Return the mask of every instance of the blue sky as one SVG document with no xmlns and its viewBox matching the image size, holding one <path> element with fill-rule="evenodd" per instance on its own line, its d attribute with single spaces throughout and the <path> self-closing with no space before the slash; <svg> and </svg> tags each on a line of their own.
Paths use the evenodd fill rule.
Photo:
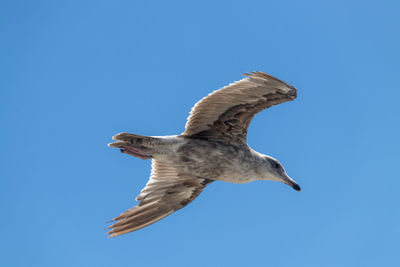
<svg viewBox="0 0 400 267">
<path fill-rule="evenodd" d="M 0 203 L 1 215 L 0 266 L 344 266 L 400 266 L 398 255 L 400 233 L 398 153 L 400 130 L 399 117 L 400 5 L 398 1 L 279 1 L 0 1 L 1 58 L 0 63 L 0 117 L 2 128 L 0 132 Z M 294 101 L 277 106 L 257 115 L 249 129 L 248 142 L 254 149 L 279 159 L 289 174 L 303 187 L 300 193 L 280 183 L 258 182 L 241 185 L 218 182 L 212 184 L 190 205 L 154 225 L 121 237 L 109 239 L 105 233 L 106 222 L 135 204 L 134 198 L 145 184 L 150 172 L 150 162 L 130 157 L 106 146 L 112 135 L 123 131 L 146 135 L 166 135 L 182 133 L 190 107 L 211 91 L 241 78 L 241 73 L 260 70 L 276 76 L 297 87 L 299 97 Z"/>
</svg>

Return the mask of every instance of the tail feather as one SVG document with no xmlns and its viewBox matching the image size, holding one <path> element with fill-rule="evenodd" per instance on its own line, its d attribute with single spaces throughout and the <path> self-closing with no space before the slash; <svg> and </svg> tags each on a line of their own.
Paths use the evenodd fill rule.
<svg viewBox="0 0 400 267">
<path fill-rule="evenodd" d="M 122 148 L 126 145 L 128 144 L 125 142 L 111 142 L 113 143 L 109 143 L 108 146 L 110 147 L 117 148 L 121 149 Z"/>
<path fill-rule="evenodd" d="M 112 137 L 113 140 L 117 140 L 117 142 L 109 143 L 108 146 L 121 149 L 120 150 L 124 153 L 143 159 L 147 159 L 152 158 L 152 152 L 151 143 L 157 138 L 145 136 L 132 134 L 128 133 L 120 133 Z"/>
<path fill-rule="evenodd" d="M 135 140 L 137 140 L 150 139 L 151 137 L 140 135 L 133 134 L 127 133 L 120 133 L 112 137 L 113 140 L 123 141 L 127 142 L 131 142 Z"/>
</svg>

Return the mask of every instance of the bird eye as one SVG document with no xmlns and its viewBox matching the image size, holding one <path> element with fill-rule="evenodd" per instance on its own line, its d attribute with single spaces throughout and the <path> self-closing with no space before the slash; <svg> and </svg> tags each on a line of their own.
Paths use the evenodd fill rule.
<svg viewBox="0 0 400 267">
<path fill-rule="evenodd" d="M 270 161 L 273 168 L 279 169 L 280 168 L 280 164 L 277 162 L 272 160 Z"/>
</svg>

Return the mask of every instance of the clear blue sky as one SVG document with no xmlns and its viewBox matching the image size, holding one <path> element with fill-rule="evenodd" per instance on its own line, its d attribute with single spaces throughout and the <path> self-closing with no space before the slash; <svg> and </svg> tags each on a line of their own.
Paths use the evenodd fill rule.
<svg viewBox="0 0 400 267">
<path fill-rule="evenodd" d="M 400 86 L 398 81 L 400 72 L 400 1 L 278 1 L 0 1 L 0 120 L 0 205 L 1 215 L 0 266 L 247 266 L 400 266 L 399 251 L 400 230 L 399 187 Z M 254 149 L 279 159 L 289 174 L 302 186 L 303 192 L 297 192 L 280 183 L 260 182 L 238 185 L 220 182 L 213 183 L 190 205 L 152 226 L 121 237 L 110 239 L 105 234 L 106 222 L 135 204 L 134 198 L 145 184 L 150 172 L 150 163 L 123 154 L 106 146 L 112 135 L 123 131 L 146 135 L 166 135 L 182 133 L 190 106 L 211 91 L 241 78 L 241 73 L 260 69 L 297 86 L 299 96 L 295 101 L 276 106 L 258 115 L 249 129 L 248 142 Z"/>
</svg>

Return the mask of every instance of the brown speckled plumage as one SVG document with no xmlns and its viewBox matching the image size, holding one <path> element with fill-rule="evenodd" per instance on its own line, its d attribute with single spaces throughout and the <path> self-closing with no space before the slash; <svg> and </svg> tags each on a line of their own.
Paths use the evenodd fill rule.
<svg viewBox="0 0 400 267">
<path fill-rule="evenodd" d="M 144 159 L 153 158 L 152 173 L 150 179 L 137 198 L 139 204 L 123 213 L 114 219 L 115 223 L 111 227 L 110 236 L 116 236 L 137 230 L 153 223 L 184 207 L 200 194 L 207 185 L 215 180 L 239 183 L 243 183 L 258 180 L 270 180 L 281 181 L 300 191 L 300 188 L 285 172 L 279 162 L 272 158 L 254 151 L 247 145 L 246 138 L 248 126 L 255 115 L 262 110 L 277 104 L 295 99 L 297 93 L 294 87 L 276 78 L 261 72 L 251 72 L 246 78 L 215 91 L 198 102 L 192 109 L 186 125 L 186 129 L 181 135 L 162 137 L 148 137 L 125 133 L 118 134 L 112 138 L 119 141 L 110 144 L 111 147 L 120 148 L 122 152 Z"/>
</svg>

